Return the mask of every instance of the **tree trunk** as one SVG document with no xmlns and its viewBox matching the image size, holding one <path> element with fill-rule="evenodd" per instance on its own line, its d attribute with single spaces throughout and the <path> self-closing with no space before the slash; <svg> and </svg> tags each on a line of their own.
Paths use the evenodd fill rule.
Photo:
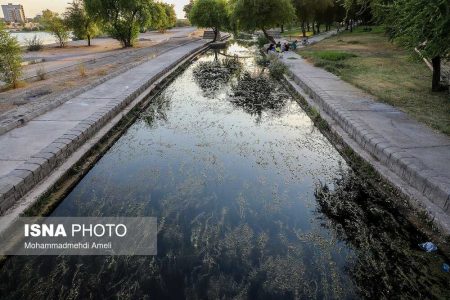
<svg viewBox="0 0 450 300">
<path fill-rule="evenodd" d="M 87 35 L 88 43 L 88 47 L 92 46 L 91 45 L 91 36 L 89 35 Z"/>
<path fill-rule="evenodd" d="M 353 19 L 352 19 L 349 21 L 350 25 L 350 32 L 353 32 Z"/>
<path fill-rule="evenodd" d="M 306 37 L 306 34 L 305 21 L 302 21 L 302 25 L 301 25 L 303 37 Z"/>
<path fill-rule="evenodd" d="M 437 57 L 432 58 L 433 71 L 432 82 L 432 91 L 438 92 L 436 91 L 441 91 L 440 79 L 441 75 L 441 57 L 439 56 L 435 56 Z"/>
<path fill-rule="evenodd" d="M 218 32 L 219 32 L 218 28 L 213 28 L 214 35 L 214 39 L 213 42 L 216 42 L 218 37 Z"/>
<path fill-rule="evenodd" d="M 267 31 L 263 28 L 260 29 L 263 31 L 263 32 L 265 36 L 270 42 L 274 44 L 276 43 L 274 38 L 273 37 L 268 35 Z"/>
<path fill-rule="evenodd" d="M 281 33 L 284 33 L 284 25 L 282 23 L 281 28 Z"/>
<path fill-rule="evenodd" d="M 307 30 L 310 31 L 310 24 L 308 20 L 307 23 Z"/>
<path fill-rule="evenodd" d="M 316 24 L 317 28 L 317 33 L 320 34 L 320 23 L 317 22 L 317 26 Z"/>
</svg>

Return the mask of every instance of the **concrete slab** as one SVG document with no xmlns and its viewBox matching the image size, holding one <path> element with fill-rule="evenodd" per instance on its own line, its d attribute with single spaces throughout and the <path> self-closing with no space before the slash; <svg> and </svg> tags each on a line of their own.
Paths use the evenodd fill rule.
<svg viewBox="0 0 450 300">
<path fill-rule="evenodd" d="M 33 120 L 38 121 L 81 121 L 87 118 L 92 114 L 96 112 L 99 108 L 103 107 L 110 102 L 111 99 L 105 98 L 85 98 L 77 97 L 70 101 L 65 102 L 65 103 L 53 110 Z"/>
<path fill-rule="evenodd" d="M 0 160 L 0 177 L 6 175 L 12 171 L 20 164 L 26 161 L 27 160 Z"/>
<path fill-rule="evenodd" d="M 450 145 L 450 139 L 445 135 L 437 133 L 434 131 L 412 119 L 404 113 L 398 110 L 392 110 L 388 111 L 360 111 L 354 112 L 358 117 L 396 146 L 404 149 L 420 147 L 432 147 Z M 450 160 L 449 164 L 448 168 L 450 169 Z"/>
<path fill-rule="evenodd" d="M 26 126 L 15 129 L 1 136 L 0 137 L 0 160 L 7 160 L 16 161 L 23 160 L 28 160 L 33 154 L 38 152 L 47 146 L 57 138 L 77 125 L 78 121 L 30 121 Z M 5 172 L 0 167 L 0 174 Z"/>
<path fill-rule="evenodd" d="M 440 176 L 450 178 L 448 170 L 450 167 L 450 144 L 445 146 L 429 147 L 411 148 L 407 151 L 417 158 L 419 158 L 420 162 L 424 164 L 428 169 L 434 170 Z"/>
</svg>

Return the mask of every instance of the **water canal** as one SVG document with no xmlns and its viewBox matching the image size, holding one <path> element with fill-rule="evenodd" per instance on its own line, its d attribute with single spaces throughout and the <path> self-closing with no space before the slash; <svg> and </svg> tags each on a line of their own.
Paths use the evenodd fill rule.
<svg viewBox="0 0 450 300">
<path fill-rule="evenodd" d="M 113 299 L 296 299 L 412 298 L 444 298 L 450 295 L 450 278 L 439 269 L 445 258 L 439 253 L 428 254 L 420 251 L 416 244 L 427 239 L 396 210 L 395 199 L 388 199 L 360 180 L 340 154 L 317 128 L 299 105 L 280 84 L 263 76 L 254 58 L 240 59 L 238 63 L 228 57 L 219 56 L 220 67 L 214 64 L 214 54 L 208 53 L 200 57 L 171 83 L 78 184 L 53 212 L 52 216 L 153 216 L 159 218 L 158 255 L 154 257 L 76 257 L 11 257 L 2 266 L 0 273 L 0 294 L 2 299 L 98 299 L 107 297 Z M 226 52 L 231 56 L 251 57 L 256 55 L 254 49 L 233 44 Z M 244 96 L 256 90 L 260 93 L 255 104 Z"/>
</svg>

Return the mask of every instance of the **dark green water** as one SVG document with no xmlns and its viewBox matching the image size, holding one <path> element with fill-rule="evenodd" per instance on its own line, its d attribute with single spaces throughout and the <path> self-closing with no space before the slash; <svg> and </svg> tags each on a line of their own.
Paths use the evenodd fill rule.
<svg viewBox="0 0 450 300">
<path fill-rule="evenodd" d="M 277 105 L 250 105 L 241 101 L 232 101 L 232 85 L 237 85 L 239 73 L 215 74 L 212 85 L 192 73 L 204 62 L 214 60 L 214 55 L 205 55 L 186 70 L 163 92 L 93 168 L 53 212 L 53 216 L 153 216 L 159 218 L 158 255 L 154 257 L 13 257 L 7 260 L 0 272 L 0 298 L 27 299 L 260 299 L 446 298 L 449 294 L 449 276 L 439 270 L 444 258 L 438 254 L 425 254 L 416 245 L 426 239 L 396 211 L 395 199 L 385 199 L 358 179 L 340 155 L 314 125 L 297 103 L 275 82 L 274 98 L 280 101 Z M 255 74 L 260 72 L 252 59 L 242 59 L 243 69 Z M 227 53 L 243 56 L 254 55 L 249 50 L 233 45 Z"/>
</svg>

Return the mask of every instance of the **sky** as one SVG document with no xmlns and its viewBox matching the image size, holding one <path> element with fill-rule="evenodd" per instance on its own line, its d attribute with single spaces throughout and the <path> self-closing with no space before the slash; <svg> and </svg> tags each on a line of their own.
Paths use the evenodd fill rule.
<svg viewBox="0 0 450 300">
<path fill-rule="evenodd" d="M 22 4 L 24 8 L 26 18 L 32 18 L 41 13 L 42 10 L 47 9 L 61 13 L 66 9 L 67 3 L 71 3 L 71 0 L 0 0 L 0 4 L 2 5 L 10 3 L 15 4 Z M 169 3 L 175 5 L 175 9 L 178 18 L 184 18 L 183 6 L 189 2 L 189 0 L 164 0 L 163 2 Z M 1 8 L 0 10 L 0 17 L 4 17 Z"/>
</svg>

